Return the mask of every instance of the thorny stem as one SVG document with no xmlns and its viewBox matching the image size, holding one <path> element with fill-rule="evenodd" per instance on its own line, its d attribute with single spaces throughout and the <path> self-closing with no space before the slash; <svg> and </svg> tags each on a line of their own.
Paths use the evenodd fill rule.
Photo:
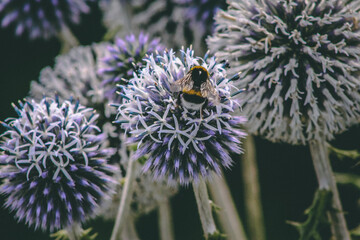
<svg viewBox="0 0 360 240">
<path fill-rule="evenodd" d="M 132 159 L 132 155 L 131 153 L 129 158 L 126 175 L 126 179 L 124 187 L 120 201 L 119 207 L 114 226 L 113 231 L 111 236 L 111 240 L 117 240 L 123 228 L 126 223 L 126 219 L 129 211 L 134 188 L 134 182 L 136 175 L 136 164 L 137 164 L 136 160 Z"/>
<path fill-rule="evenodd" d="M 208 193 L 206 186 L 206 185 L 203 179 L 200 179 L 198 183 L 194 183 L 192 184 L 197 204 L 199 214 L 205 238 L 207 240 L 209 236 L 216 234 L 217 230 L 214 221 L 212 214 L 212 210 L 210 204 Z"/>
<path fill-rule="evenodd" d="M 60 40 L 62 45 L 61 48 L 60 52 L 62 53 L 66 53 L 67 52 L 72 48 L 79 45 L 79 41 L 78 40 L 73 34 L 67 25 L 63 25 L 60 32 L 58 33 L 58 37 Z"/>
<path fill-rule="evenodd" d="M 76 223 L 72 224 L 70 227 L 69 226 L 66 230 L 68 234 L 69 240 L 80 240 L 81 236 L 83 230 L 80 224 Z"/>
<path fill-rule="evenodd" d="M 319 189 L 322 190 L 322 189 L 329 190 L 332 192 L 331 208 L 328 212 L 328 217 L 330 221 L 332 233 L 335 240 L 350 240 L 350 236 L 346 224 L 337 188 L 334 176 L 331 167 L 328 155 L 325 138 L 322 140 L 311 140 L 309 144 L 311 154 L 319 185 Z"/>
<path fill-rule="evenodd" d="M 211 195 L 213 197 L 215 204 L 219 206 L 220 210 L 218 214 L 219 215 L 220 223 L 225 231 L 228 240 L 247 240 L 242 223 L 237 210 L 235 206 L 225 179 L 216 175 L 215 178 L 208 184 Z"/>
<path fill-rule="evenodd" d="M 256 157 L 255 145 L 253 136 L 249 135 L 246 139 L 244 143 L 244 156 L 241 162 L 242 164 L 242 173 L 244 182 L 244 186 L 245 206 L 246 216 L 248 220 L 249 232 L 249 238 L 253 240 L 265 240 L 265 229 L 262 209 L 260 189 L 259 179 L 258 175 Z"/>
<path fill-rule="evenodd" d="M 158 213 L 159 217 L 158 216 L 159 221 L 160 239 L 163 240 L 174 240 L 173 228 L 172 223 L 171 208 L 169 200 L 169 198 L 165 197 L 159 201 Z"/>
</svg>

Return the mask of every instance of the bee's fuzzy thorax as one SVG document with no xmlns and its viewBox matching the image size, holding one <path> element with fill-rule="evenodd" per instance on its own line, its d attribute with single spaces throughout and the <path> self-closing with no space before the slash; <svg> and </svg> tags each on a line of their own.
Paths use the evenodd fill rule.
<svg viewBox="0 0 360 240">
<path fill-rule="evenodd" d="M 210 75 L 208 71 L 205 67 L 201 66 L 194 66 L 189 70 L 192 71 L 196 69 L 202 70 L 207 73 L 208 77 L 210 76 Z"/>
</svg>

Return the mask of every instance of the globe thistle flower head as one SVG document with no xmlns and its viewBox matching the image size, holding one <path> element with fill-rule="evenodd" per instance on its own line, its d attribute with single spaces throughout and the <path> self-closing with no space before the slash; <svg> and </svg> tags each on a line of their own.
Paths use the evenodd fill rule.
<svg viewBox="0 0 360 240">
<path fill-rule="evenodd" d="M 195 24 L 196 22 L 200 22 L 202 26 L 206 28 L 207 32 L 210 31 L 214 21 L 213 19 L 219 9 L 225 9 L 227 5 L 225 0 L 194 0 L 196 1 L 188 0 L 175 0 L 178 4 L 186 9 L 186 17 L 191 23 L 189 24 Z"/>
<path fill-rule="evenodd" d="M 40 74 L 39 81 L 32 81 L 30 89 L 30 96 L 37 100 L 41 100 L 44 96 L 57 94 L 61 100 L 66 100 L 72 98 L 77 98 L 83 106 L 94 108 L 100 116 L 98 121 L 101 128 L 103 123 L 107 121 L 103 117 L 109 117 L 114 110 L 108 106 L 107 98 L 105 98 L 105 94 L 106 90 L 102 84 L 102 78 L 98 74 L 99 69 L 103 68 L 104 66 L 102 59 L 110 55 L 107 49 L 108 45 L 107 43 L 102 43 L 100 44 L 94 44 L 90 46 L 81 46 L 71 49 L 68 53 L 61 55 L 56 58 L 54 67 L 45 67 Z"/>
<path fill-rule="evenodd" d="M 5 206 L 15 213 L 15 217 L 20 221 L 24 221 L 28 225 L 44 231 L 48 230 L 52 231 L 70 226 L 76 222 L 80 223 L 92 216 L 98 205 L 109 195 L 113 183 L 112 174 L 117 169 L 107 164 L 106 160 L 114 153 L 113 149 L 100 147 L 104 139 L 95 123 L 97 116 L 92 109 L 84 107 L 77 102 L 65 101 L 61 103 L 58 98 L 44 98 L 41 102 L 31 101 L 19 102 L 19 108 L 14 105 L 18 118 L 9 118 L 2 124 L 7 130 L 2 136 L 0 147 L 3 151 L 0 158 L 1 169 L 0 173 L 3 183 L 0 187 L 0 193 L 6 197 Z"/>
<path fill-rule="evenodd" d="M 40 38 L 44 38 L 46 39 L 51 37 L 58 33 L 64 25 L 75 24 L 80 23 L 80 15 L 83 13 L 87 13 L 91 10 L 87 4 L 87 0 L 69 0 L 65 1 L 59 0 L 16 0 L 18 1 L 10 0 L 2 0 L 0 3 L 0 11 L 1 27 L 7 27 L 14 24 L 16 35 L 21 35 L 26 32 L 29 35 L 30 39 Z"/>
<path fill-rule="evenodd" d="M 229 168 L 232 164 L 231 153 L 241 154 L 240 139 L 244 134 L 239 128 L 244 121 L 243 117 L 235 117 L 231 115 L 238 105 L 235 95 L 239 92 L 230 81 L 237 77 L 228 80 L 223 64 L 216 63 L 215 58 L 208 59 L 207 55 L 203 58 L 194 57 L 194 50 L 189 49 L 181 51 L 180 57 L 176 57 L 172 49 L 162 55 L 152 56 L 147 60 L 147 65 L 130 80 L 128 88 L 122 87 L 122 96 L 124 100 L 122 104 L 118 105 L 118 114 L 117 121 L 131 136 L 129 142 L 139 144 L 134 159 L 148 154 L 148 158 L 142 168 L 145 173 L 151 172 L 156 180 L 167 179 L 169 183 L 178 182 L 182 184 L 187 184 L 193 181 L 197 182 L 200 178 L 209 178 L 213 172 L 221 175 L 221 167 Z M 219 97 L 219 102 L 211 101 L 204 107 L 202 115 L 200 111 L 192 110 L 184 106 L 182 102 L 178 100 L 181 92 L 177 90 L 175 82 L 183 78 L 194 66 L 199 66 L 209 72 L 209 82 Z"/>
<path fill-rule="evenodd" d="M 162 51 L 166 48 L 160 44 L 159 38 L 149 39 L 149 35 L 145 34 L 141 32 L 136 38 L 134 34 L 128 35 L 123 39 L 121 38 L 117 38 L 114 45 L 108 47 L 108 51 L 110 52 L 110 56 L 103 59 L 104 63 L 104 68 L 100 69 L 99 73 L 104 76 L 105 79 L 103 83 L 105 85 L 110 85 L 110 90 L 105 94 L 113 101 L 116 90 L 116 84 L 126 84 L 127 80 L 128 79 L 132 78 L 134 72 L 138 71 L 143 65 L 143 60 L 147 55 L 152 53 L 156 51 Z"/>
<path fill-rule="evenodd" d="M 306 0 L 280 1 L 263 0 L 257 1 L 229 2 L 230 6 L 227 11 L 220 11 L 216 18 L 216 34 L 208 39 L 209 48 L 217 53 L 216 57 L 228 60 L 233 72 L 241 72 L 240 79 L 240 88 L 245 87 L 249 90 L 241 95 L 244 113 L 248 118 L 248 128 L 249 132 L 261 135 L 272 141 L 283 141 L 295 144 L 305 144 L 308 140 L 321 138 L 332 139 L 335 134 L 345 130 L 349 126 L 359 119 L 360 101 L 359 88 L 360 84 L 358 76 L 360 54 L 359 47 L 360 39 L 358 22 L 359 18 L 359 1 L 346 2 L 337 0 L 324 1 Z"/>
</svg>

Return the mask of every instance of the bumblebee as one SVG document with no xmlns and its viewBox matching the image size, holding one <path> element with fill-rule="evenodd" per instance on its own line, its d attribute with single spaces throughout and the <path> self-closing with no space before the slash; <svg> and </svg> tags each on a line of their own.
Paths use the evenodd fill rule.
<svg viewBox="0 0 360 240">
<path fill-rule="evenodd" d="M 210 81 L 210 75 L 206 68 L 199 66 L 193 66 L 187 74 L 182 78 L 174 82 L 175 90 L 176 92 L 180 92 L 177 103 L 183 107 L 189 110 L 194 110 L 199 111 L 202 118 L 203 109 L 207 106 L 209 100 L 216 104 L 219 102 L 219 96 L 216 90 Z"/>
</svg>

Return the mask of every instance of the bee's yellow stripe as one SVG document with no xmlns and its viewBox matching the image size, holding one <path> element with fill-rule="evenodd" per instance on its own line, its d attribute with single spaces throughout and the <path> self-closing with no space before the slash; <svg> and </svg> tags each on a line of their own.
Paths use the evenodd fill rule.
<svg viewBox="0 0 360 240">
<path fill-rule="evenodd" d="M 200 91 L 196 91 L 192 89 L 190 90 L 184 90 L 181 92 L 191 95 L 196 95 L 202 97 L 203 97 Z"/>
<path fill-rule="evenodd" d="M 189 70 L 191 71 L 195 69 L 200 69 L 206 72 L 208 76 L 210 75 L 206 68 L 205 68 L 201 66 L 194 66 Z"/>
</svg>

